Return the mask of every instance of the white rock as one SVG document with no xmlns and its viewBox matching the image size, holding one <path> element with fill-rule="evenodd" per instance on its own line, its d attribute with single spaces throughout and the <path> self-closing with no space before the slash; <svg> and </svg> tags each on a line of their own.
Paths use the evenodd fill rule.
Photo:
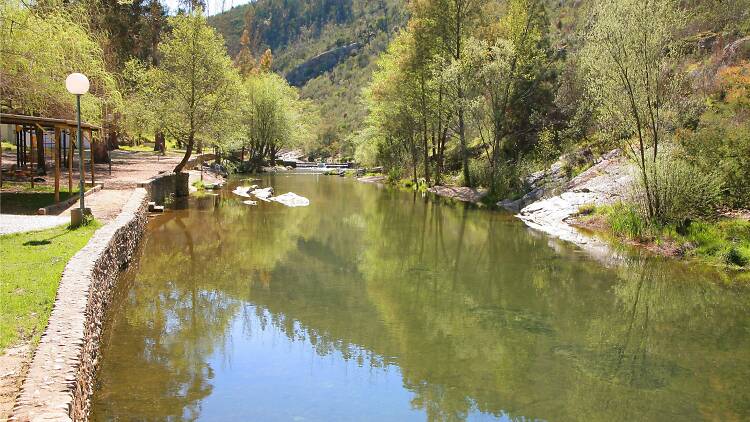
<svg viewBox="0 0 750 422">
<path fill-rule="evenodd" d="M 268 202 L 272 194 L 273 196 L 273 189 L 272 187 L 268 187 L 268 188 L 252 190 L 250 193 L 259 199 Z"/>
<path fill-rule="evenodd" d="M 246 187 L 238 186 L 231 192 L 239 196 L 243 197 L 250 198 L 250 196 L 248 192 L 251 190 L 251 187 Z"/>
<path fill-rule="evenodd" d="M 288 193 L 275 197 L 268 198 L 273 201 L 280 203 L 289 207 L 300 207 L 307 206 L 311 203 L 307 198 L 303 197 L 289 191 Z"/>
<path fill-rule="evenodd" d="M 257 201 L 247 200 L 242 202 L 244 203 L 242 204 L 251 205 L 249 206 L 254 206 L 258 204 L 258 202 Z"/>
</svg>

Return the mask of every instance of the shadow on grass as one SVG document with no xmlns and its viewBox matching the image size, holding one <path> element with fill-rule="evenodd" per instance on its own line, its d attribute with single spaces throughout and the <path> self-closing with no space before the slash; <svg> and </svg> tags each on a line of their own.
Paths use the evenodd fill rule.
<svg viewBox="0 0 750 422">
<path fill-rule="evenodd" d="M 54 192 L 2 192 L 0 195 L 0 213 L 7 214 L 35 215 L 38 209 L 54 204 Z M 71 193 L 63 190 L 60 194 L 60 200 L 64 201 L 71 197 Z"/>
</svg>

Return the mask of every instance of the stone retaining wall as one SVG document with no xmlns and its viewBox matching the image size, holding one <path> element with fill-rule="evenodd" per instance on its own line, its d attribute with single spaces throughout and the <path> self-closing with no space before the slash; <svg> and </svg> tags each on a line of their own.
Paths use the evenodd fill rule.
<svg viewBox="0 0 750 422">
<path fill-rule="evenodd" d="M 10 420 L 15 421 L 53 420 L 58 421 L 87 421 L 94 376 L 98 362 L 99 344 L 105 312 L 111 299 L 118 274 L 130 261 L 143 234 L 147 219 L 146 207 L 149 195 L 145 189 L 137 188 L 117 218 L 95 232 L 88 244 L 69 261 L 63 273 L 52 313 L 47 327 L 34 356 Z"/>
<path fill-rule="evenodd" d="M 189 173 L 165 173 L 138 184 L 138 186 L 147 190 L 152 201 L 163 206 L 166 198 L 173 194 L 177 197 L 185 197 L 189 195 Z"/>
</svg>

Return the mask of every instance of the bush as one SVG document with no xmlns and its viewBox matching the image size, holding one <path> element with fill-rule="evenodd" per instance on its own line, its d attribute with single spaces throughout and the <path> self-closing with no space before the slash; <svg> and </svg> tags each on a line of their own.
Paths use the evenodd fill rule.
<svg viewBox="0 0 750 422">
<path fill-rule="evenodd" d="M 578 207 L 578 215 L 583 216 L 594 214 L 596 210 L 596 205 L 594 204 L 584 204 Z"/>
<path fill-rule="evenodd" d="M 686 220 L 713 217 L 720 201 L 722 184 L 721 179 L 714 171 L 702 171 L 695 166 L 682 159 L 675 157 L 671 151 L 663 154 L 657 160 L 655 167 L 647 169 L 649 177 L 649 190 L 652 196 L 651 201 L 654 211 L 651 223 L 662 225 L 674 223 L 680 223 Z M 646 187 L 641 177 L 637 177 L 633 194 L 634 203 L 638 205 L 639 212 L 645 219 L 649 219 L 648 204 L 646 193 Z"/>
<path fill-rule="evenodd" d="M 707 101 L 707 108 L 700 118 L 695 130 L 686 132 L 686 136 L 681 136 L 682 146 L 688 158 L 703 172 L 716 172 L 720 177 L 723 185 L 722 202 L 731 207 L 750 207 L 750 152 L 750 102 L 747 95 L 750 90 L 750 62 L 745 61 L 735 66 L 728 66 L 719 71 L 714 79 L 716 92 Z"/>
</svg>

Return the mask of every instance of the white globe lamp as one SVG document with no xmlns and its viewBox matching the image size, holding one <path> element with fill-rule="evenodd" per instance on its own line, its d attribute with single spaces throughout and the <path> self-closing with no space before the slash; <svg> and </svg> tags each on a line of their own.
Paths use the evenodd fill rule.
<svg viewBox="0 0 750 422">
<path fill-rule="evenodd" d="M 90 214 L 90 210 L 86 209 L 84 201 L 85 191 L 85 182 L 83 176 L 83 163 L 84 159 L 83 152 L 84 147 L 81 126 L 81 117 L 80 100 L 82 95 L 86 94 L 89 90 L 89 81 L 87 77 L 80 73 L 72 73 L 66 78 L 65 85 L 68 91 L 76 96 L 76 108 L 77 130 L 77 135 L 79 155 L 79 209 L 71 211 L 71 225 L 76 226 L 80 224 L 86 214 Z"/>
<path fill-rule="evenodd" d="M 88 78 L 84 75 L 80 73 L 72 73 L 67 77 L 65 82 L 66 88 L 71 94 L 77 95 L 81 95 L 86 94 L 89 90 L 89 82 Z"/>
</svg>

